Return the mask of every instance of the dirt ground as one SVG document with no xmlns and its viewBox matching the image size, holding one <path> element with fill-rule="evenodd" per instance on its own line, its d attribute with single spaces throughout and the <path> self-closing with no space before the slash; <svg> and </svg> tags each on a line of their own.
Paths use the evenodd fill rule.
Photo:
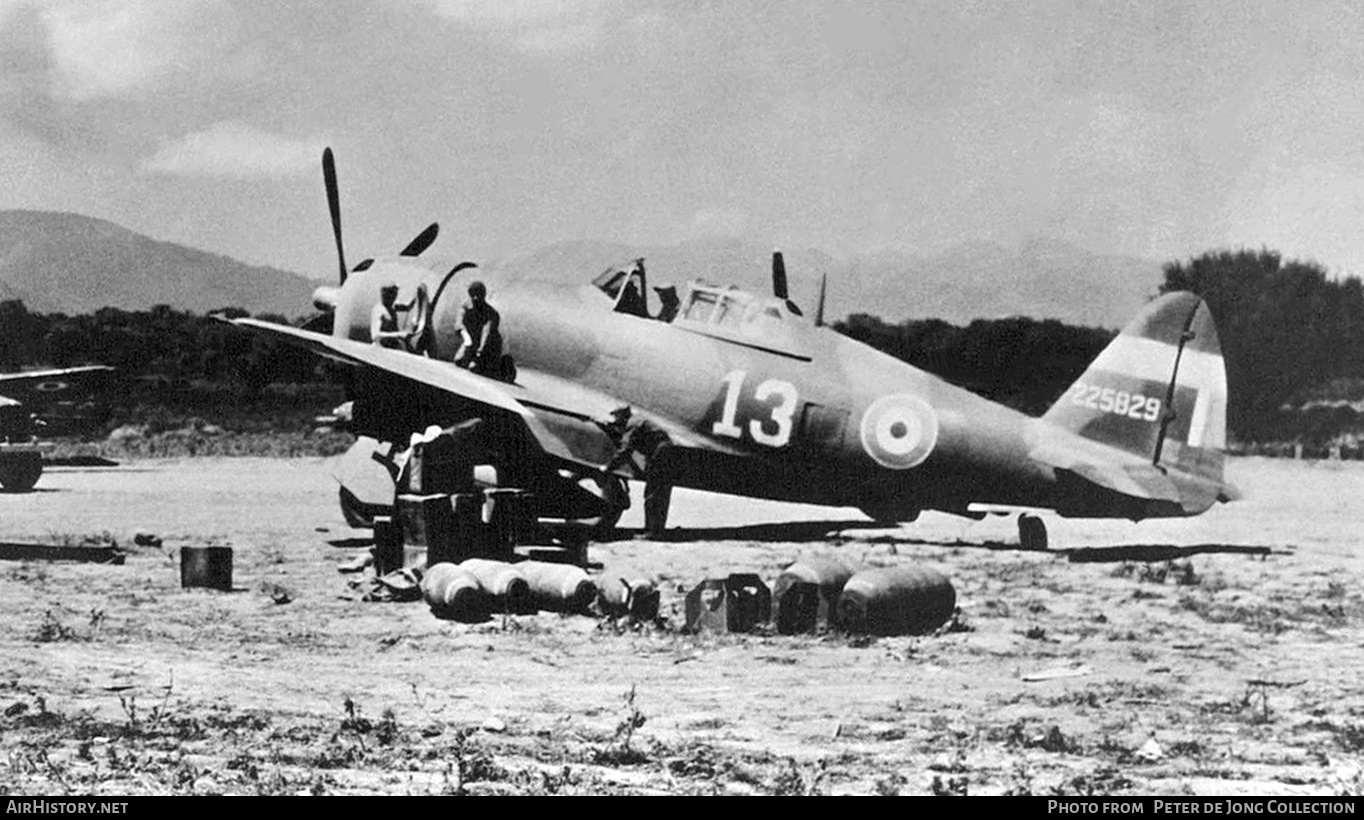
<svg viewBox="0 0 1364 820">
<path fill-rule="evenodd" d="M 1233 460 L 1229 472 L 1248 498 L 1195 519 L 1134 524 L 1048 518 L 1053 549 L 1131 544 L 1266 546 L 1269 556 L 1205 552 L 1171 562 L 1072 563 L 1065 556 L 999 548 L 1016 539 L 1011 518 L 974 522 L 933 514 L 897 529 L 870 529 L 858 512 L 678 492 L 672 523 L 683 529 L 672 543 L 629 540 L 593 545 L 590 558 L 610 569 L 635 568 L 661 581 L 666 624 L 626 626 L 581 616 L 515 616 L 469 626 L 436 619 L 424 604 L 357 601 L 337 567 L 358 552 L 326 543 L 356 536 L 341 520 L 326 460 L 195 459 L 130 463 L 116 469 L 50 469 L 33 494 L 0 497 L 0 540 L 68 544 L 117 542 L 128 554 L 123 565 L 30 561 L 0 561 L 0 794 L 318 793 L 1195 794 L 1361 794 L 1364 741 L 1364 553 L 1359 549 L 1364 463 Z M 838 635 L 682 634 L 682 595 L 703 578 L 755 571 L 770 582 L 793 558 L 833 550 L 870 564 L 919 562 L 943 571 L 955 586 L 961 614 L 936 636 L 870 639 Z M 180 589 L 176 549 L 205 543 L 234 547 L 234 592 Z M 162 547 L 133 546 L 138 529 L 160 534 Z M 638 499 L 621 525 L 638 527 Z"/>
</svg>

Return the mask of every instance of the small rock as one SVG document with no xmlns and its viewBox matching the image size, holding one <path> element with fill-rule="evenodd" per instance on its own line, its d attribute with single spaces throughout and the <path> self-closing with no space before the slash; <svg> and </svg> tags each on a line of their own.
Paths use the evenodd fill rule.
<svg viewBox="0 0 1364 820">
<path fill-rule="evenodd" d="M 351 560 L 351 561 L 338 565 L 337 570 L 341 573 L 352 573 L 361 572 L 373 564 L 374 557 L 372 553 L 366 553 Z"/>
<path fill-rule="evenodd" d="M 161 547 L 163 543 L 163 539 L 157 535 L 148 531 L 138 531 L 133 538 L 135 544 L 139 546 L 150 547 Z"/>
<path fill-rule="evenodd" d="M 1164 755 L 1163 749 L 1153 736 L 1135 752 L 1135 757 L 1139 760 L 1147 762 L 1155 762 L 1163 759 Z"/>
<path fill-rule="evenodd" d="M 489 717 L 483 721 L 480 727 L 481 730 L 492 733 L 502 733 L 506 731 L 506 723 L 495 717 Z"/>
</svg>

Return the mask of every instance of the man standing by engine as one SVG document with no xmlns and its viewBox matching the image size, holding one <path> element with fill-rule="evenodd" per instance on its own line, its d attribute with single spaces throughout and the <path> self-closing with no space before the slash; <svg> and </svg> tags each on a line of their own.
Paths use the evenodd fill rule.
<svg viewBox="0 0 1364 820">
<path fill-rule="evenodd" d="M 617 449 L 611 460 L 602 468 L 609 473 L 627 466 L 635 477 L 645 480 L 644 499 L 645 529 L 648 538 L 664 537 L 670 504 L 672 485 L 668 472 L 667 453 L 673 445 L 669 434 L 647 419 L 633 419 L 630 406 L 622 406 L 612 411 L 610 422 L 598 423 L 617 443 Z M 643 457 L 643 467 L 635 458 L 636 453 Z"/>
<path fill-rule="evenodd" d="M 410 330 L 404 329 L 398 316 L 399 312 L 410 311 L 412 304 L 398 304 L 396 300 L 399 288 L 396 283 L 389 282 L 383 285 L 380 290 L 380 302 L 372 308 L 370 320 L 370 340 L 374 344 L 389 348 L 404 349 L 407 341 L 412 335 Z"/>
</svg>

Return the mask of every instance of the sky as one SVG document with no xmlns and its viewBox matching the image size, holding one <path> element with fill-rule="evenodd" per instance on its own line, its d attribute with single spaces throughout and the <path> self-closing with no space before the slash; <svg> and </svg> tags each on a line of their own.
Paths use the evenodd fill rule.
<svg viewBox="0 0 1364 820">
<path fill-rule="evenodd" d="M 103 218 L 150 236 L 316 277 L 331 277 L 336 261 L 319 165 L 323 146 L 336 150 L 348 258 L 397 251 L 432 220 L 442 224 L 439 252 L 486 262 L 573 238 L 662 246 L 706 236 L 733 236 L 790 248 L 819 248 L 837 257 L 888 250 L 933 253 L 970 240 L 1015 245 L 1044 236 L 1092 250 L 1169 261 L 1224 247 L 1270 248 L 1345 275 L 1364 271 L 1364 3 L 1239 0 L 1035 2 L 953 0 L 0 0 L 0 207 L 65 211 Z"/>
</svg>

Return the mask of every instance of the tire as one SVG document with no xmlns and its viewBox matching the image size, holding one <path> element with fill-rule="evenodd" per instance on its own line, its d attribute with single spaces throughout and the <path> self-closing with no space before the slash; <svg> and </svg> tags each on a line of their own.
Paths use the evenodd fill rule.
<svg viewBox="0 0 1364 820">
<path fill-rule="evenodd" d="M 41 475 L 43 467 L 41 455 L 37 453 L 18 453 L 0 456 L 0 488 L 6 493 L 21 493 L 31 491 Z"/>
<path fill-rule="evenodd" d="M 877 523 L 893 526 L 914 521 L 919 517 L 921 511 L 916 509 L 901 507 L 887 503 L 880 504 L 867 504 L 859 507 L 860 511 Z"/>
</svg>

